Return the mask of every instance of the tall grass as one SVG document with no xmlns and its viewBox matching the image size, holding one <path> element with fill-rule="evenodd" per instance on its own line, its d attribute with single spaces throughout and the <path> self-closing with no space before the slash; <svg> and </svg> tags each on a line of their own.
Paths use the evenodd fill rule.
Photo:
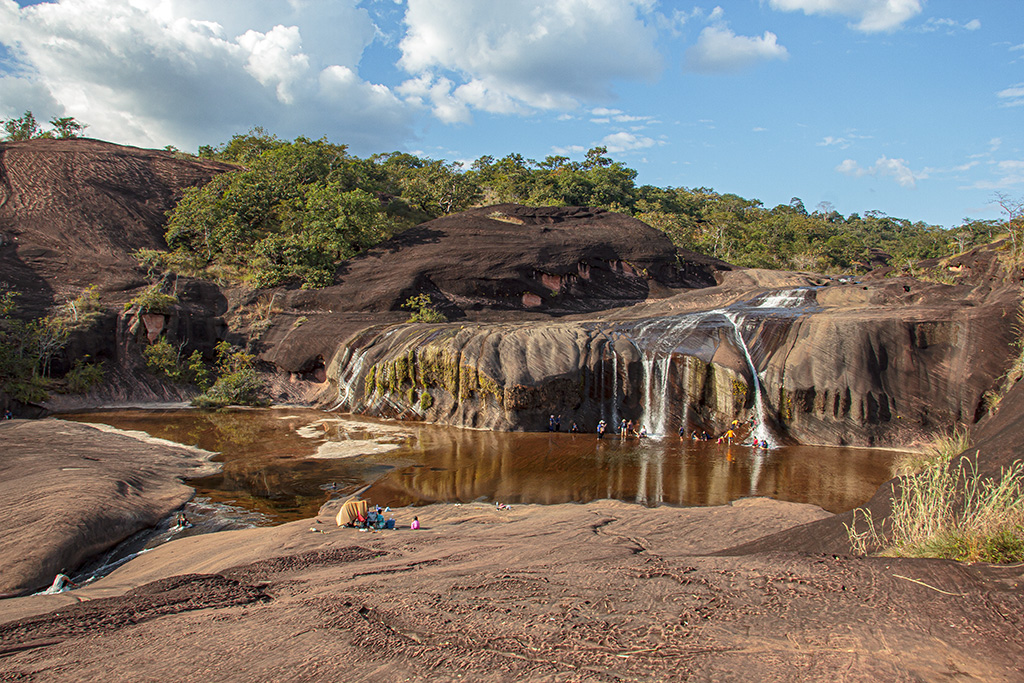
<svg viewBox="0 0 1024 683">
<path fill-rule="evenodd" d="M 981 477 L 974 460 L 964 455 L 957 463 L 953 458 L 970 448 L 966 431 L 957 431 L 951 436 L 941 438 L 921 457 L 908 460 L 901 464 L 904 474 L 894 490 L 891 513 L 884 528 L 871 517 L 870 510 L 855 510 L 853 522 L 847 527 L 851 548 L 860 555 L 875 550 L 885 556 L 934 557 L 970 562 L 1009 562 L 1024 561 L 1024 463 L 1016 461 L 996 478 Z"/>
<path fill-rule="evenodd" d="M 912 475 L 922 472 L 940 464 L 944 465 L 952 460 L 956 456 L 966 451 L 972 445 L 968 429 L 957 428 L 951 434 L 938 437 L 929 447 L 918 453 L 908 453 L 899 460 L 896 466 L 897 475 Z"/>
<path fill-rule="evenodd" d="M 890 536 L 891 547 L 881 554 L 914 557 L 938 557 L 970 562 L 1012 562 L 1024 560 L 1024 498 L 1022 494 L 1022 477 L 1024 465 L 1018 460 L 997 478 L 984 478 L 979 475 L 976 464 L 965 456 L 958 465 L 936 463 L 917 475 L 903 479 L 899 495 L 894 496 Z"/>
</svg>

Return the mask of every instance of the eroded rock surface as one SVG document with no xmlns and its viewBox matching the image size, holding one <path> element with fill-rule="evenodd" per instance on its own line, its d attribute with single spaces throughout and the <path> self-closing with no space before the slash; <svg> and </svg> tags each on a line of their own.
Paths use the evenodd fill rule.
<svg viewBox="0 0 1024 683">
<path fill-rule="evenodd" d="M 979 295 L 976 286 L 926 283 L 908 279 L 838 283 L 803 274 L 722 273 L 722 284 L 598 315 L 576 316 L 557 321 L 377 326 L 350 338 L 327 369 L 334 386 L 323 394 L 325 405 L 392 416 L 407 415 L 464 425 L 502 429 L 544 429 L 552 412 L 592 429 L 598 420 L 633 419 L 660 434 L 675 434 L 681 425 L 720 434 L 734 418 L 766 420 L 775 439 L 838 445 L 895 445 L 930 439 L 935 430 L 957 423 L 971 423 L 984 414 L 984 396 L 1008 364 L 1014 332 L 1010 322 L 1020 294 L 1011 284 Z M 756 370 L 762 408 L 759 414 L 751 363 Z"/>
<path fill-rule="evenodd" d="M 0 422 L 0 442 L 4 454 L 0 461 L 0 497 L 4 502 L 0 523 L 0 595 L 7 596 L 49 587 L 58 572 L 72 573 L 84 560 L 106 550 L 139 531 L 153 527 L 190 499 L 194 491 L 180 480 L 214 471 L 204 455 L 186 447 L 152 443 L 120 434 L 104 433 L 84 424 L 49 419 L 36 421 L 17 420 Z"/>
</svg>

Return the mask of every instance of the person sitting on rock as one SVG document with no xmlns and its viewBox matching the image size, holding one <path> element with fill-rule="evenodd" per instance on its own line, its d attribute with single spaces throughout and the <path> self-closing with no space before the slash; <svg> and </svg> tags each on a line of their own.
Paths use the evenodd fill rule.
<svg viewBox="0 0 1024 683">
<path fill-rule="evenodd" d="M 420 529 L 420 524 L 418 518 L 419 517 L 414 517 L 414 518 L 410 526 L 411 530 L 416 530 Z"/>
</svg>

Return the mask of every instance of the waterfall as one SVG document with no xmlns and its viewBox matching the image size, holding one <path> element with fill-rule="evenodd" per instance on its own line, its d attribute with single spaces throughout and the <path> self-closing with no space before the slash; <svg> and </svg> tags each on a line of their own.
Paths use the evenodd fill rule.
<svg viewBox="0 0 1024 683">
<path fill-rule="evenodd" d="M 734 304 L 724 308 L 644 321 L 629 331 L 642 355 L 641 366 L 642 424 L 647 426 L 651 433 L 662 436 L 674 431 L 669 423 L 671 417 L 670 402 L 672 394 L 671 361 L 673 353 L 679 353 L 688 336 L 702 323 L 720 316 L 729 323 L 737 348 L 741 350 L 751 376 L 757 425 L 753 431 L 755 439 L 767 441 L 774 447 L 775 443 L 767 423 L 760 379 L 750 351 L 743 337 L 741 327 L 750 318 L 789 317 L 799 315 L 798 310 L 814 303 L 812 288 L 792 288 L 763 294 L 751 300 Z M 685 424 L 689 399 L 685 392 L 688 380 L 685 363 L 683 373 L 676 380 L 682 388 L 680 421 Z"/>
<path fill-rule="evenodd" d="M 776 445 L 773 440 L 767 426 L 765 412 L 761 394 L 761 387 L 758 372 L 740 330 L 739 318 L 735 313 L 723 312 L 723 316 L 731 323 L 738 346 L 742 351 L 752 378 L 752 387 L 754 394 L 754 406 L 757 422 L 752 435 L 760 441 L 767 440 L 772 448 Z"/>
<path fill-rule="evenodd" d="M 338 401 L 336 405 L 329 410 L 333 412 L 347 405 L 349 412 L 353 410 L 358 387 L 357 383 L 361 377 L 366 355 L 366 348 L 362 349 L 347 350 L 347 357 L 343 365 L 343 370 L 339 378 Z"/>
<path fill-rule="evenodd" d="M 647 427 L 652 436 L 666 436 L 674 431 L 669 422 L 671 415 L 670 407 L 672 354 L 677 350 L 679 345 L 709 314 L 705 312 L 674 317 L 653 319 L 637 327 L 633 332 L 636 346 L 642 355 L 641 370 L 642 413 L 639 423 Z M 684 409 L 680 419 L 685 421 L 685 396 Z"/>
</svg>

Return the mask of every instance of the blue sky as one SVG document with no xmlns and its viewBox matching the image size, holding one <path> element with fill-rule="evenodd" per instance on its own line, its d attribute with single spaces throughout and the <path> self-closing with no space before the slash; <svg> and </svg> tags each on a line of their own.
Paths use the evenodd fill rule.
<svg viewBox="0 0 1024 683">
<path fill-rule="evenodd" d="M 87 124 L 89 136 L 146 147 L 174 145 L 189 152 L 260 125 L 284 138 L 325 136 L 361 155 L 398 150 L 455 161 L 517 153 L 539 160 L 556 153 L 579 159 L 591 146 L 606 145 L 612 157 L 639 171 L 638 182 L 662 186 L 705 187 L 760 200 L 769 207 L 800 196 L 810 211 L 825 201 L 844 214 L 872 211 L 953 228 L 965 218 L 999 218 L 995 193 L 1024 198 L 1024 4 L 1019 0 L 745 0 L 704 5 L 650 0 L 74 0 L 41 3 L 0 0 L 0 118 L 32 110 L 40 120 L 67 115 Z"/>
</svg>

